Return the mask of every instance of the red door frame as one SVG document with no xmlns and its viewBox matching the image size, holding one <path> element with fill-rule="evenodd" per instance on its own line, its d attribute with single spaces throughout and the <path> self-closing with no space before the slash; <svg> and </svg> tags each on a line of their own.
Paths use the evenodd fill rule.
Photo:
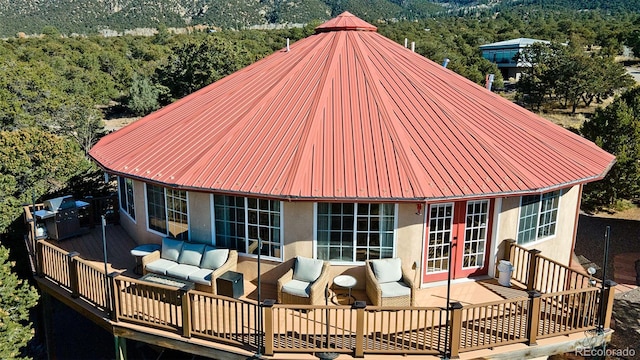
<svg viewBox="0 0 640 360">
<path fill-rule="evenodd" d="M 489 202 L 487 212 L 488 217 L 485 248 L 485 257 L 482 268 L 476 268 L 462 269 L 462 262 L 464 250 L 464 243 L 466 231 L 467 201 L 459 201 L 453 202 L 453 222 L 451 230 L 451 239 L 453 258 L 451 258 L 452 279 L 483 275 L 488 274 L 489 264 L 489 249 L 491 249 L 491 236 L 493 224 L 494 199 L 488 199 Z M 423 240 L 423 252 L 422 281 L 425 283 L 446 280 L 448 276 L 448 271 L 444 271 L 431 274 L 426 274 L 426 268 L 428 252 L 429 230 L 431 205 L 438 205 L 444 203 L 436 203 L 425 206 L 425 237 Z"/>
</svg>

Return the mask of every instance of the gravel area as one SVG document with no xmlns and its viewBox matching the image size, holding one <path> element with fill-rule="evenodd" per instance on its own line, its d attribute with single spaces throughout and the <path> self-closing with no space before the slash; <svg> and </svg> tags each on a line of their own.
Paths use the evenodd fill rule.
<svg viewBox="0 0 640 360">
<path fill-rule="evenodd" d="M 575 247 L 575 256 L 581 256 L 601 267 L 604 259 L 604 235 L 606 226 L 610 226 L 610 241 L 607 272 L 606 276 L 609 280 L 614 278 L 614 267 L 613 260 L 616 254 L 640 253 L 640 209 L 635 208 L 613 214 L 602 213 L 595 215 L 580 214 L 579 222 Z M 617 293 L 614 305 L 612 327 L 615 331 L 612 337 L 610 348 L 620 349 L 631 348 L 635 350 L 635 357 L 607 357 L 611 359 L 640 359 L 640 287 L 636 289 L 622 293 Z M 602 278 L 603 271 L 599 269 L 595 276 Z"/>
</svg>

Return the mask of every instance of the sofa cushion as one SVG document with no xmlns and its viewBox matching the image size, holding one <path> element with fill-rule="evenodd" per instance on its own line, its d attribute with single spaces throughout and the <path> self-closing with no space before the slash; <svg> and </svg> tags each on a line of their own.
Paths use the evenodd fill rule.
<svg viewBox="0 0 640 360">
<path fill-rule="evenodd" d="M 410 296 L 411 290 L 409 286 L 403 282 L 389 282 L 380 284 L 381 292 L 381 297 L 386 298 L 396 297 L 403 296 Z"/>
<path fill-rule="evenodd" d="M 162 242 L 161 251 L 161 258 L 177 262 L 183 245 L 183 241 L 178 240 L 169 238 L 163 238 Z"/>
<path fill-rule="evenodd" d="M 310 283 L 294 279 L 290 281 L 283 285 L 282 290 L 285 293 L 300 297 L 304 297 L 308 298 L 310 295 Z"/>
<path fill-rule="evenodd" d="M 178 265 L 171 267 L 167 270 L 166 275 L 167 275 L 175 277 L 182 279 L 188 279 L 189 275 L 196 272 L 196 271 L 200 270 L 200 268 L 196 266 L 184 264 L 178 264 Z"/>
<path fill-rule="evenodd" d="M 214 272 L 210 269 L 200 269 L 195 272 L 190 274 L 189 273 L 188 280 L 196 283 L 210 286 L 211 284 L 212 272 Z"/>
<path fill-rule="evenodd" d="M 229 249 L 217 249 L 214 247 L 206 246 L 200 264 L 201 268 L 214 270 L 222 266 L 227 261 L 229 253 Z"/>
<path fill-rule="evenodd" d="M 309 283 L 315 282 L 321 274 L 323 265 L 323 261 L 298 256 L 296 259 L 296 263 L 294 267 L 293 279 Z"/>
<path fill-rule="evenodd" d="M 178 265 L 178 263 L 170 260 L 162 259 L 162 258 L 147 264 L 145 268 L 146 268 L 147 271 L 155 273 L 160 274 L 166 275 L 169 268 L 173 267 Z"/>
<path fill-rule="evenodd" d="M 182 247 L 178 261 L 181 264 L 191 265 L 195 266 L 199 266 L 201 261 L 203 251 L 205 247 L 205 244 L 189 243 L 184 243 Z"/>
<path fill-rule="evenodd" d="M 392 282 L 396 282 L 402 280 L 401 258 L 393 258 L 391 259 L 382 259 L 372 260 L 371 263 L 374 274 L 379 283 L 382 284 Z"/>
</svg>

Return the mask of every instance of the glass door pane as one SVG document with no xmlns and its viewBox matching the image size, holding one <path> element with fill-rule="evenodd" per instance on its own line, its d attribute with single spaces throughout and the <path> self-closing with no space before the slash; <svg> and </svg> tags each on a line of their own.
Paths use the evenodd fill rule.
<svg viewBox="0 0 640 360">
<path fill-rule="evenodd" d="M 453 204 L 435 204 L 430 206 L 429 228 L 426 273 L 432 273 L 439 272 L 448 270 L 449 259 L 453 222 Z"/>
</svg>

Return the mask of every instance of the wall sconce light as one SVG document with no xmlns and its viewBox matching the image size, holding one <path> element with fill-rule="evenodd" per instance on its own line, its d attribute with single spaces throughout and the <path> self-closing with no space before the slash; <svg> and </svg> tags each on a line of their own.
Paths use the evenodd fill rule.
<svg viewBox="0 0 640 360">
<path fill-rule="evenodd" d="M 416 215 L 422 215 L 422 204 L 420 203 L 419 202 L 416 206 L 417 212 L 416 210 Z"/>
</svg>

